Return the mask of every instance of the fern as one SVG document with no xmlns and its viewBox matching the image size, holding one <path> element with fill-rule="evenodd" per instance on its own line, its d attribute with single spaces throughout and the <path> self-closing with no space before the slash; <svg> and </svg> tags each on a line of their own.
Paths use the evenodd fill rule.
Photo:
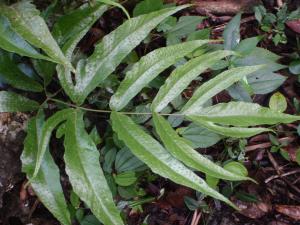
<svg viewBox="0 0 300 225">
<path fill-rule="evenodd" d="M 69 225 L 71 220 L 61 188 L 58 170 L 49 152 L 49 140 L 54 130 L 58 128 L 57 135 L 64 138 L 66 171 L 74 191 L 86 204 L 98 219 L 105 224 L 124 224 L 115 205 L 106 179 L 99 163 L 99 154 L 95 144 L 85 129 L 83 118 L 86 111 L 110 114 L 113 130 L 138 159 L 145 163 L 153 172 L 180 184 L 201 192 L 235 207 L 227 198 L 211 187 L 190 169 L 191 168 L 205 173 L 209 176 L 226 180 L 251 180 L 251 178 L 231 172 L 214 163 L 194 150 L 169 124 L 164 117 L 172 114 L 163 113 L 169 103 L 179 96 L 197 76 L 226 57 L 237 54 L 233 51 L 222 50 L 212 51 L 190 59 L 173 71 L 159 90 L 151 105 L 151 112 L 141 113 L 153 117 L 154 127 L 158 135 L 159 141 L 134 122 L 130 116 L 138 113 L 121 111 L 135 96 L 163 71 L 173 65 L 205 44 L 211 40 L 191 41 L 154 50 L 143 57 L 130 69 L 110 100 L 110 109 L 90 109 L 81 106 L 92 91 L 108 77 L 131 51 L 142 42 L 156 26 L 171 15 L 189 6 L 167 8 L 131 19 L 106 36 L 96 45 L 94 53 L 90 57 L 81 60 L 73 67 L 71 61 L 75 47 L 97 19 L 107 10 L 106 6 L 99 3 L 83 6 L 72 13 L 61 18 L 54 27 L 52 36 L 44 21 L 34 6 L 26 1 L 22 1 L 11 6 L 1 4 L 0 29 L 8 31 L 0 33 L 0 47 L 6 51 L 41 60 L 46 60 L 57 63 L 57 73 L 61 86 L 73 103 L 69 103 L 49 96 L 42 105 L 12 92 L 0 91 L 0 112 L 39 111 L 36 117 L 30 119 L 22 157 L 23 169 L 38 196 L 45 205 L 62 224 Z M 222 135 L 232 137 L 249 137 L 262 132 L 272 132 L 271 128 L 249 127 L 266 124 L 289 123 L 300 119 L 300 117 L 272 111 L 268 108 L 256 104 L 241 102 L 222 103 L 207 107 L 206 103 L 215 95 L 248 76 L 267 68 L 263 65 L 237 67 L 224 71 L 200 86 L 180 111 L 171 116 L 184 118 Z M 67 108 L 57 112 L 45 121 L 42 110 L 46 102 L 55 102 Z M 31 81 L 25 84 L 11 80 L 9 83 L 16 88 L 23 90 L 41 91 L 38 83 Z M 38 21 L 37 27 L 29 26 L 33 19 Z M 11 71 L 3 71 L 4 78 L 11 76 Z M 39 61 L 40 66 L 47 66 L 46 61 Z M 40 54 L 36 47 L 44 51 L 46 55 Z M 41 37 L 40 32 L 45 32 Z M 70 24 L 70 18 L 74 18 Z"/>
</svg>

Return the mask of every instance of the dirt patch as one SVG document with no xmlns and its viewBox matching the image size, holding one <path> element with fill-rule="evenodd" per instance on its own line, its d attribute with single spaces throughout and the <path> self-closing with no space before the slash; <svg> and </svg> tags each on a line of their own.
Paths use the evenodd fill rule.
<svg viewBox="0 0 300 225">
<path fill-rule="evenodd" d="M 23 142 L 25 135 L 24 131 L 26 126 L 26 122 L 28 119 L 28 115 L 21 113 L 0 113 L 0 177 L 0 225 L 1 223 L 5 224 L 5 217 L 7 217 L 7 213 L 5 213 L 4 206 L 5 208 L 11 203 L 3 201 L 3 198 L 5 194 L 13 191 L 14 187 L 24 179 L 24 176 L 21 172 L 21 164 L 20 157 L 22 150 Z"/>
</svg>

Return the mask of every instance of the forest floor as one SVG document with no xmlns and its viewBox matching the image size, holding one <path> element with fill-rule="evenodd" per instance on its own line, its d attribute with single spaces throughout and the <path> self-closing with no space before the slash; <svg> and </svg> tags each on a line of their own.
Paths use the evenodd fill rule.
<svg viewBox="0 0 300 225">
<path fill-rule="evenodd" d="M 300 145 L 300 136 L 294 132 L 297 127 L 294 123 L 278 126 L 278 145 L 283 144 L 281 148 L 288 155 L 289 161 L 282 154 L 269 152 L 274 143 L 267 134 L 258 135 L 247 140 L 245 148 L 246 166 L 249 172 L 249 176 L 255 179 L 259 184 L 247 182 L 242 183 L 235 188 L 235 193 L 249 193 L 241 198 L 234 197 L 230 199 L 242 210 L 238 213 L 226 205 L 213 200 L 209 202 L 210 211 L 201 210 L 191 211 L 185 205 L 184 196 L 194 196 L 194 192 L 190 189 L 175 184 L 160 178 L 154 182 L 142 184 L 147 193 L 155 197 L 160 189 L 165 188 L 165 194 L 162 198 L 143 205 L 143 212 L 139 212 L 128 209 L 127 214 L 129 224 L 135 225 L 142 224 L 147 215 L 149 225 L 186 225 L 206 224 L 211 225 L 237 225 L 241 224 L 254 225 L 300 225 L 300 168 L 296 161 L 296 153 Z M 58 223 L 38 200 L 30 188 L 25 188 L 26 178 L 21 171 L 20 157 L 22 150 L 22 145 L 25 135 L 26 122 L 31 115 L 19 113 L 1 113 L 0 118 L 0 224 L 7 225 L 21 225 L 25 224 L 44 225 L 54 225 Z M 200 15 L 208 17 L 197 27 L 200 29 L 208 27 L 212 28 L 212 38 L 216 39 L 221 37 L 225 26 L 232 17 L 240 10 L 248 11 L 250 4 L 255 4 L 259 1 L 242 0 L 238 1 L 220 0 L 210 1 L 194 1 L 198 6 L 187 12 L 186 15 Z M 297 45 L 296 40 L 299 36 L 300 20 L 286 26 L 287 43 L 275 46 L 271 39 L 265 38 L 259 45 L 283 57 L 280 62 L 288 65 L 290 61 L 289 55 L 295 51 Z M 112 8 L 104 17 L 104 25 L 96 24 L 80 44 L 83 51 L 88 52 L 92 49 L 93 44 L 102 36 L 101 31 L 108 32 L 118 26 L 121 22 L 120 10 Z M 300 102 L 300 84 L 297 76 L 282 72 L 288 78 L 277 90 L 286 98 L 288 105 L 286 113 L 295 114 L 300 112 L 293 102 Z M 241 27 L 241 34 L 242 38 L 250 37 L 263 34 L 252 12 L 243 15 Z M 199 151 L 214 157 L 224 150 L 224 142 Z M 263 95 L 256 95 L 252 100 L 262 105 L 267 105 L 272 93 Z M 282 1 L 271 1 L 265 0 L 264 5 L 270 11 L 274 11 Z M 227 92 L 223 92 L 213 99 L 218 102 L 225 102 L 231 99 Z M 297 7 L 297 1 L 292 1 L 291 7 Z M 60 161 L 61 154 L 57 153 L 56 160 Z M 178 5 L 189 1 L 177 1 Z"/>
</svg>

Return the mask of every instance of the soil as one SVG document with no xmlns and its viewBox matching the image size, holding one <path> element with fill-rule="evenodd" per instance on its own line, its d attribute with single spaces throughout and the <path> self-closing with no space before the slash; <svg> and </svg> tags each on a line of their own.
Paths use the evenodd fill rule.
<svg viewBox="0 0 300 225">
<path fill-rule="evenodd" d="M 300 168 L 295 162 L 295 153 L 300 145 L 300 138 L 293 133 L 297 124 L 278 125 L 279 140 L 289 141 L 284 149 L 293 161 L 287 161 L 278 154 L 270 154 L 269 150 L 271 145 L 267 135 L 258 135 L 249 139 L 246 149 L 247 166 L 250 176 L 259 182 L 258 185 L 247 182 L 240 185 L 235 192 L 246 192 L 256 196 L 258 202 L 249 202 L 234 198 L 230 199 L 242 210 L 238 213 L 224 204 L 213 200 L 207 202 L 212 210 L 208 213 L 188 210 L 184 203 L 184 195 L 193 197 L 195 193 L 191 190 L 161 178 L 154 182 L 145 184 L 145 189 L 148 195 L 158 197 L 160 189 L 164 188 L 166 193 L 162 199 L 143 205 L 143 212 L 137 212 L 130 209 L 126 209 L 127 216 L 129 225 L 140 225 L 148 215 L 148 225 L 191 225 L 193 216 L 199 216 L 200 222 L 196 224 L 222 225 L 300 225 Z M 31 189 L 25 185 L 27 181 L 25 176 L 21 171 L 20 156 L 22 152 L 22 145 L 25 135 L 26 122 L 30 116 L 22 113 L 0 113 L 0 225 L 23 225 L 27 224 L 40 225 L 54 225 L 59 224 L 38 200 Z M 185 12 L 188 14 L 209 16 L 198 28 L 213 27 L 213 38 L 219 38 L 226 23 L 231 19 L 232 15 L 244 7 L 256 4 L 261 1 L 249 0 L 240 1 L 218 0 L 212 0 L 204 1 L 196 0 L 197 7 L 193 10 Z M 97 22 L 80 44 L 81 50 L 88 54 L 92 52 L 94 44 L 106 34 L 122 23 L 121 11 L 113 9 Z M 300 102 L 300 85 L 296 81 L 296 76 L 289 76 L 286 82 L 278 89 L 288 100 L 288 108 L 287 113 L 295 114 L 296 110 L 293 104 L 294 97 Z M 271 41 L 267 39 L 260 45 L 283 56 L 292 51 L 299 25 L 291 24 L 287 31 L 290 45 L 280 45 L 275 47 Z M 243 38 L 261 34 L 253 15 L 245 15 L 241 30 Z M 217 159 L 224 148 L 224 144 L 220 143 L 210 148 L 198 150 Z M 255 96 L 253 101 L 266 106 L 271 94 Z M 214 102 L 226 102 L 231 98 L 225 91 L 215 97 Z M 264 1 L 265 5 L 272 9 L 276 7 L 277 1 Z M 159 46 L 165 43 L 159 39 L 152 44 Z M 61 154 L 57 154 L 54 158 L 62 163 Z M 191 94 L 197 86 L 197 82 L 190 87 Z M 220 191 L 226 187 L 226 182 L 220 184 Z M 293 1 L 291 7 L 296 7 L 299 1 Z M 189 1 L 184 1 L 175 1 L 181 4 Z M 127 7 L 132 8 L 129 0 Z M 284 58 L 283 63 L 289 63 Z M 58 141 L 51 144 L 56 146 Z M 68 185 L 63 185 L 66 189 Z"/>
</svg>

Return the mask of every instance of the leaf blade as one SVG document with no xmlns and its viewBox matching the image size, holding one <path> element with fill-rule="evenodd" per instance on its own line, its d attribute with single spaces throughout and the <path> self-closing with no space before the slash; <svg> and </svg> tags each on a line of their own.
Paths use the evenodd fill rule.
<svg viewBox="0 0 300 225">
<path fill-rule="evenodd" d="M 90 207 L 94 215 L 105 224 L 123 225 L 123 222 L 113 201 L 112 195 L 106 181 L 99 162 L 99 153 L 93 141 L 84 129 L 83 117 L 82 113 L 74 110 L 72 114 L 69 117 L 66 123 L 66 133 L 64 143 L 65 149 L 65 153 L 64 157 L 66 165 L 66 170 L 75 193 Z"/>
<path fill-rule="evenodd" d="M 225 29 L 223 33 L 224 43 L 224 49 L 227 50 L 231 50 L 235 48 L 238 44 L 240 40 L 240 27 L 241 13 L 238 13 L 228 24 Z"/>
<path fill-rule="evenodd" d="M 269 108 L 260 106 L 259 104 L 243 102 L 231 102 L 227 103 L 220 103 L 216 105 L 209 107 L 203 109 L 198 112 L 197 115 L 193 115 L 193 118 L 200 118 L 203 120 L 225 125 L 242 126 L 253 126 L 266 124 L 269 125 L 280 123 L 290 123 L 300 119 L 300 116 L 291 115 L 273 111 Z"/>
<path fill-rule="evenodd" d="M 264 65 L 259 65 L 257 66 L 251 66 L 239 67 L 235 68 L 225 71 L 218 75 L 214 78 L 208 81 L 199 87 L 196 91 L 192 97 L 186 104 L 181 111 L 184 114 L 194 114 L 198 112 L 202 107 L 202 105 L 208 101 L 209 99 L 217 94 L 221 91 L 229 87 L 234 83 L 240 80 L 244 77 L 261 69 L 264 68 Z"/>
<path fill-rule="evenodd" d="M 12 61 L 12 60 L 7 53 L 0 50 L 0 77 L 4 78 L 5 82 L 18 89 L 35 92 L 41 92 L 43 89 L 42 85 L 36 81 L 30 78 L 26 75 L 17 67 L 16 63 Z"/>
<path fill-rule="evenodd" d="M 234 53 L 230 51 L 217 51 L 211 53 L 205 54 L 191 60 L 182 66 L 175 69 L 167 79 L 164 84 L 160 89 L 158 93 L 154 99 L 152 103 L 152 110 L 156 112 L 160 112 L 164 108 L 186 88 L 192 80 L 193 80 L 200 74 L 223 58 Z"/>
<path fill-rule="evenodd" d="M 0 112 L 24 112 L 37 110 L 39 108 L 39 104 L 35 101 L 29 99 L 20 95 L 16 94 L 12 92 L 2 91 L 0 91 Z"/>
<path fill-rule="evenodd" d="M 62 64 L 72 69 L 71 63 L 67 60 L 59 47 L 56 42 L 53 38 L 49 30 L 45 21 L 40 17 L 39 12 L 35 7 L 35 6 L 28 1 L 21 1 L 23 2 L 16 3 L 10 6 L 7 6 L 3 4 L 0 4 L 1 13 L 6 16 L 9 20 L 11 24 L 13 29 L 22 37 L 30 43 L 35 46 L 42 49 L 52 60 L 57 63 Z"/>
<path fill-rule="evenodd" d="M 248 180 L 249 178 L 232 173 L 226 170 L 214 163 L 210 160 L 200 154 L 191 147 L 181 138 L 164 118 L 158 114 L 154 113 L 153 115 L 153 119 L 155 126 L 157 132 L 165 146 L 170 152 L 173 156 L 184 163 L 188 166 L 214 177 L 227 180 Z"/>
<path fill-rule="evenodd" d="M 156 77 L 164 70 L 170 66 L 174 64 L 180 59 L 186 55 L 192 52 L 197 48 L 210 41 L 206 40 L 204 41 L 193 41 L 161 48 L 153 51 L 140 59 L 140 61 L 134 65 L 130 71 L 126 73 L 126 77 L 121 83 L 117 91 L 112 97 L 110 101 L 110 105 L 111 109 L 118 111 L 128 104 L 129 101 L 150 82 Z"/>
<path fill-rule="evenodd" d="M 0 16 L 0 47 L 5 50 L 7 51 L 16 53 L 23 56 L 26 56 L 38 59 L 42 59 L 49 60 L 49 58 L 39 53 L 27 42 L 22 38 L 12 29 L 10 24 L 7 18 L 1 15 Z"/>
<path fill-rule="evenodd" d="M 69 60 L 71 60 L 72 54 L 75 48 L 79 42 L 92 26 L 98 18 L 100 18 L 107 9 L 108 7 L 99 3 L 95 3 L 94 7 L 88 4 L 87 4 L 73 11 L 72 12 L 61 17 L 59 19 L 54 25 L 52 33 L 53 33 L 53 36 L 61 47 L 63 52 Z"/>
<path fill-rule="evenodd" d="M 34 178 L 38 173 L 48 146 L 52 132 L 60 123 L 67 119 L 67 117 L 74 111 L 71 109 L 65 109 L 56 113 L 47 120 L 44 124 L 41 130 L 41 135 L 39 139 L 37 155 L 35 167 L 33 177 Z"/>
<path fill-rule="evenodd" d="M 265 128 L 254 128 L 234 127 L 226 127 L 217 125 L 209 121 L 206 121 L 197 117 L 189 115 L 188 114 L 187 119 L 188 119 L 195 123 L 208 129 L 219 134 L 226 136 L 238 138 L 243 138 L 250 137 L 256 135 L 260 133 L 267 132 L 273 132 L 272 130 Z"/>
<path fill-rule="evenodd" d="M 121 114 L 116 112 L 112 112 L 111 117 L 113 129 L 118 135 L 119 138 L 129 147 L 133 154 L 150 167 L 152 171 L 179 184 L 190 187 L 203 193 L 225 202 L 233 207 L 235 207 L 229 200 L 214 190 L 209 187 L 204 181 L 181 163 L 170 155 L 157 141 L 147 134 L 127 116 Z"/>
<path fill-rule="evenodd" d="M 93 54 L 85 61 L 80 61 L 77 66 L 76 85 L 73 89 L 73 92 L 69 93 L 70 97 L 78 104 L 82 104 L 84 100 L 91 91 L 97 87 L 99 83 L 106 79 L 108 75 L 110 75 L 121 62 L 156 26 L 166 18 L 180 10 L 190 6 L 188 5 L 182 5 L 184 6 L 166 8 L 162 10 L 130 19 L 124 23 L 115 30 L 103 38 L 101 42 L 97 45 Z"/>
<path fill-rule="evenodd" d="M 27 135 L 24 144 L 24 150 L 21 156 L 22 164 L 22 171 L 26 173 L 32 187 L 39 198 L 42 202 L 57 219 L 64 225 L 71 225 L 70 213 L 69 213 L 60 182 L 60 177 L 59 170 L 51 156 L 48 150 L 45 154 L 45 158 L 37 175 L 34 180 L 33 177 L 34 167 L 36 159 L 36 152 L 35 152 L 38 148 L 38 137 L 43 123 L 43 119 L 38 116 L 33 118 L 28 122 L 28 126 Z"/>
</svg>

